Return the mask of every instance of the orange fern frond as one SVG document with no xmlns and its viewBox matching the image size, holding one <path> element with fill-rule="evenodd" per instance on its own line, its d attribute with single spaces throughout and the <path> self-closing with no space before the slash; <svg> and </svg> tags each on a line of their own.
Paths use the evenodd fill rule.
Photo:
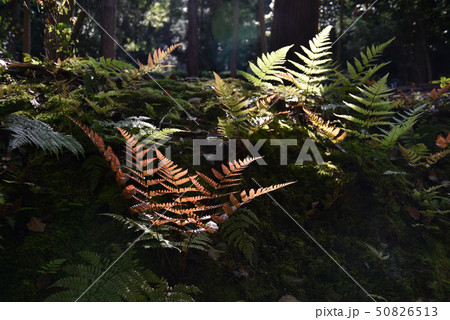
<svg viewBox="0 0 450 320">
<path fill-rule="evenodd" d="M 126 182 L 126 176 L 121 169 L 120 161 L 115 154 L 110 146 L 106 147 L 104 141 L 95 131 L 91 129 L 86 125 L 83 124 L 77 120 L 67 115 L 65 116 L 82 129 L 92 142 L 103 155 L 105 159 L 109 164 L 112 170 L 116 177 L 116 181 L 117 181 L 119 185 L 124 185 Z"/>
<path fill-rule="evenodd" d="M 152 71 L 156 69 L 163 68 L 172 67 L 172 65 L 162 65 L 162 64 L 174 50 L 182 44 L 183 43 L 179 43 L 171 46 L 168 49 L 164 50 L 159 49 L 155 50 L 152 55 L 152 53 L 149 53 L 147 60 L 147 65 L 142 64 L 138 59 L 138 63 L 140 67 L 140 70 L 144 72 L 148 72 Z"/>
<path fill-rule="evenodd" d="M 90 129 L 88 126 L 83 124 L 77 120 L 67 115 L 65 116 L 68 118 L 74 123 L 82 129 L 85 133 L 91 140 L 92 142 L 98 149 L 103 154 L 106 150 L 105 144 L 103 140 L 95 131 Z"/>
<path fill-rule="evenodd" d="M 224 211 L 229 215 L 231 214 L 243 205 L 248 203 L 257 197 L 284 187 L 296 182 L 289 182 L 286 183 L 260 188 L 255 191 L 254 189 L 250 189 L 248 193 L 244 190 L 240 194 L 241 201 L 238 200 L 234 195 L 230 195 L 229 198 L 232 204 L 232 206 L 229 205 L 229 203 L 224 203 L 223 206 Z"/>
<path fill-rule="evenodd" d="M 119 183 L 124 184 L 127 176 L 132 183 L 125 187 L 122 194 L 127 199 L 134 199 L 137 203 L 129 207 L 132 213 L 140 214 L 147 218 L 155 226 L 166 226 L 176 231 L 190 234 L 204 232 L 216 232 L 218 228 L 217 224 L 226 221 L 227 214 L 231 214 L 241 206 L 259 196 L 290 184 L 286 183 L 256 190 L 251 189 L 248 194 L 244 191 L 240 193 L 240 201 L 234 194 L 238 192 L 228 192 L 216 193 L 215 191 L 239 185 L 242 173 L 252 162 L 260 158 L 248 158 L 223 164 L 220 169 L 212 169 L 214 179 L 199 172 L 194 176 L 189 175 L 189 170 L 182 168 L 166 157 L 155 147 L 156 158 L 144 159 L 149 154 L 149 150 L 132 135 L 123 129 L 117 128 L 126 141 L 125 152 L 127 159 L 124 169 L 126 173 L 122 172 L 120 162 L 110 146 L 105 146 L 103 140 L 91 129 L 72 119 L 85 132 L 103 153 L 105 158 L 109 163 Z M 229 197 L 232 206 L 223 200 L 222 197 Z M 199 176 L 208 186 L 203 186 L 198 180 Z M 148 164 L 154 166 L 149 168 Z"/>
</svg>

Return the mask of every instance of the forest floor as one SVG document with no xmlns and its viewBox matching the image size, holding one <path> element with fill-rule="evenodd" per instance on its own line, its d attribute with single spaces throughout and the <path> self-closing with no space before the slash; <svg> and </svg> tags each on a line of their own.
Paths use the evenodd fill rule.
<svg viewBox="0 0 450 320">
<path fill-rule="evenodd" d="M 280 148 L 266 143 L 259 151 L 269 165 L 251 165 L 242 177 L 245 189 L 296 181 L 296 183 L 271 193 L 272 197 L 262 196 L 234 214 L 227 223 L 239 233 L 240 240 L 229 236 L 233 231 L 206 234 L 183 250 L 168 248 L 153 240 L 138 241 L 122 260 L 122 267 L 149 270 L 159 277 L 164 277 L 172 287 L 179 283 L 198 287 L 189 294 L 197 301 L 278 301 L 283 295 L 291 295 L 301 301 L 367 301 L 371 299 L 304 233 L 303 228 L 377 300 L 398 301 L 447 301 L 450 296 L 449 222 L 445 215 L 427 214 L 438 207 L 442 212 L 449 209 L 449 158 L 444 158 L 432 167 L 420 168 L 408 166 L 398 150 L 391 151 L 388 161 L 371 156 L 362 166 L 356 147 L 342 143 L 340 147 L 317 143 L 326 164 L 325 168 L 311 161 L 301 165 L 294 164 L 305 140 L 310 137 L 303 125 L 286 129 L 279 125 L 268 131 L 259 132 L 250 139 L 297 139 L 298 144 L 289 148 L 288 165 L 279 165 Z M 129 211 L 130 201 L 123 198 L 112 172 L 102 156 L 81 130 L 64 115 L 69 115 L 96 131 L 122 160 L 124 140 L 114 128 L 120 120 L 139 117 L 159 128 L 176 128 L 184 131 L 174 134 L 170 142 L 172 159 L 183 168 L 210 173 L 211 166 L 219 168 L 221 163 L 202 160 L 199 166 L 192 166 L 192 140 L 217 136 L 217 118 L 224 116 L 210 79 L 182 79 L 175 76 L 155 76 L 158 82 L 148 79 L 129 83 L 129 87 L 121 87 L 118 79 L 98 69 L 91 74 L 49 70 L 44 75 L 39 67 L 1 74 L 0 118 L 3 123 L 13 113 L 49 123 L 54 130 L 73 135 L 84 147 L 84 154 L 76 156 L 66 150 L 56 156 L 30 145 L 12 151 L 7 147 L 12 133 L 1 129 L 0 147 L 2 155 L 0 229 L 0 301 L 42 301 L 61 291 L 62 285 L 51 285 L 69 273 L 72 267 L 86 262 L 80 258 L 80 252 L 97 253 L 104 263 L 94 265 L 102 270 L 132 244 L 142 233 L 105 214 L 113 214 L 136 219 Z M 450 127 L 450 103 L 446 97 L 441 103 L 434 105 L 416 125 L 413 135 L 420 136 L 420 141 L 434 151 L 439 151 L 435 145 L 436 135 L 447 133 Z M 262 94 L 259 89 L 241 80 L 226 80 L 246 96 Z M 405 98 L 414 102 L 428 99 L 427 93 L 409 92 Z M 168 241 L 174 244 L 185 241 L 184 235 L 167 232 Z M 99 271 L 86 268 L 86 284 L 91 283 Z M 238 147 L 238 159 L 247 156 L 246 149 Z M 96 299 L 93 292 L 84 296 L 85 300 Z M 284 102 L 280 101 L 273 108 L 283 110 Z M 303 121 L 302 113 L 295 110 L 297 118 Z M 302 227 L 292 221 L 292 216 Z"/>
</svg>

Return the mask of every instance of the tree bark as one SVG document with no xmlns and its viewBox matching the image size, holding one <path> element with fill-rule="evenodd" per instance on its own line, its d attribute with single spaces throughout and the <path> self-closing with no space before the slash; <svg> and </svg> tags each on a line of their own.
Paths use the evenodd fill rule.
<svg viewBox="0 0 450 320">
<path fill-rule="evenodd" d="M 187 72 L 188 76 L 198 76 L 199 66 L 199 58 L 198 49 L 199 51 L 198 42 L 198 11 L 197 0 L 189 0 L 188 5 L 188 37 L 187 60 Z"/>
<path fill-rule="evenodd" d="M 30 54 L 31 52 L 31 9 L 30 4 L 31 6 L 31 2 L 30 0 L 26 0 L 22 3 L 24 4 L 23 23 L 23 40 L 22 53 L 25 54 Z"/>
<path fill-rule="evenodd" d="M 103 56 L 106 58 L 116 59 L 116 15 L 117 5 L 116 0 L 102 0 L 102 29 L 103 27 L 101 38 L 101 51 Z"/>
<path fill-rule="evenodd" d="M 258 13 L 259 27 L 260 39 L 261 53 L 267 53 L 267 47 L 266 28 L 265 19 L 264 4 L 264 0 L 258 0 Z"/>
<path fill-rule="evenodd" d="M 338 37 L 339 39 L 337 45 L 337 63 L 339 64 L 341 59 L 342 49 L 342 44 L 341 37 L 343 33 L 343 27 L 344 9 L 344 4 L 345 6 L 344 0 L 340 0 L 340 6 L 339 21 L 339 25 L 340 31 Z"/>
<path fill-rule="evenodd" d="M 272 32 L 270 42 L 270 50 L 273 51 L 285 46 L 293 44 L 295 45 L 287 57 L 294 60 L 298 59 L 294 53 L 294 51 L 301 52 L 300 44 L 306 46 L 311 39 L 315 36 L 318 31 L 319 19 L 319 0 L 276 0 L 275 2 L 274 15 L 272 27 Z"/>
<path fill-rule="evenodd" d="M 232 45 L 231 54 L 230 76 L 235 79 L 237 75 L 237 67 L 238 45 L 238 41 L 239 19 L 239 0 L 234 0 L 233 21 Z"/>
</svg>

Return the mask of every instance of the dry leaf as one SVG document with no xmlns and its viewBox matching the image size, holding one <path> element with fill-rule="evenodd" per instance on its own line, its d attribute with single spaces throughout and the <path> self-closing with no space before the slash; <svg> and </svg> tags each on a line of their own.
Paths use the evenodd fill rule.
<svg viewBox="0 0 450 320">
<path fill-rule="evenodd" d="M 418 209 L 414 207 L 409 206 L 409 207 L 406 208 L 406 209 L 411 217 L 416 220 L 419 220 L 420 218 L 420 213 Z"/>
<path fill-rule="evenodd" d="M 35 217 L 31 217 L 29 222 L 26 225 L 29 230 L 35 232 L 44 232 L 46 225 L 46 223 L 42 223 L 41 220 Z"/>
<path fill-rule="evenodd" d="M 438 135 L 436 141 L 436 145 L 441 148 L 443 149 L 447 148 L 450 143 L 450 132 L 445 139 L 442 135 Z"/>
</svg>

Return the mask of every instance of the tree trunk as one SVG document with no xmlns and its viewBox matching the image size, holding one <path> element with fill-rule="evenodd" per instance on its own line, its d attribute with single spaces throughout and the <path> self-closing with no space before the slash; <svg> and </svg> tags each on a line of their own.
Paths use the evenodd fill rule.
<svg viewBox="0 0 450 320">
<path fill-rule="evenodd" d="M 237 67 L 238 45 L 238 41 L 239 19 L 239 0 L 234 0 L 233 21 L 232 45 L 231 54 L 230 76 L 235 79 L 237 75 Z"/>
<path fill-rule="evenodd" d="M 264 4 L 264 0 L 258 0 L 258 13 L 259 27 L 260 39 L 261 53 L 267 53 L 267 45 L 266 30 L 265 19 Z"/>
<path fill-rule="evenodd" d="M 198 40 L 198 11 L 197 0 L 189 0 L 188 5 L 188 32 L 187 65 L 187 72 L 188 76 L 198 76 L 199 67 Z"/>
<path fill-rule="evenodd" d="M 301 52 L 300 44 L 306 46 L 311 39 L 315 36 L 318 31 L 319 19 L 319 0 L 276 0 L 275 2 L 274 15 L 272 27 L 272 32 L 270 42 L 270 50 L 273 51 L 285 46 L 293 44 L 295 45 L 287 57 L 294 60 L 299 60 L 293 52 L 296 51 Z"/>
<path fill-rule="evenodd" d="M 102 0 L 102 29 L 103 27 L 101 38 L 101 49 L 102 55 L 106 58 L 116 59 L 116 11 L 117 7 L 116 0 Z"/>
<path fill-rule="evenodd" d="M 343 27 L 344 9 L 344 0 L 341 0 L 340 3 L 339 23 L 339 25 L 340 31 L 338 37 L 339 39 L 337 45 L 337 63 L 339 64 L 341 59 L 342 51 L 342 44 L 341 37 L 343 33 Z"/>
<path fill-rule="evenodd" d="M 31 6 L 31 2 L 30 0 L 26 0 L 22 3 L 24 4 L 23 23 L 23 40 L 22 53 L 25 54 L 30 54 L 31 52 L 31 9 L 30 4 Z"/>
</svg>

